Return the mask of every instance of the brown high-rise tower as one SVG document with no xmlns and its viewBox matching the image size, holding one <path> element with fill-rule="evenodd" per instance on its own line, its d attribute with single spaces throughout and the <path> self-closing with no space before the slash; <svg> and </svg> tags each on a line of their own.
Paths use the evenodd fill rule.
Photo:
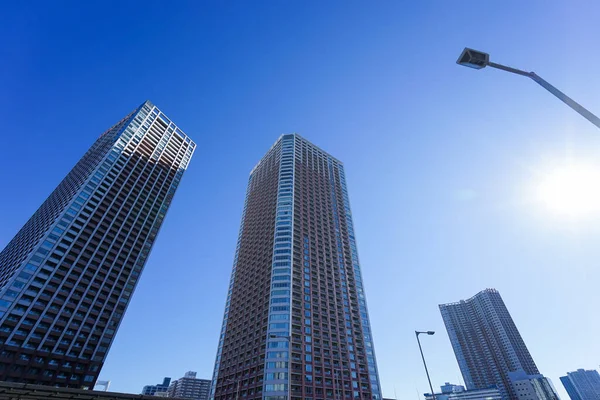
<svg viewBox="0 0 600 400">
<path fill-rule="evenodd" d="M 288 134 L 281 137 L 251 172 L 214 371 L 211 398 L 217 400 L 237 398 L 273 400 L 332 399 L 381 399 L 378 375 L 343 167 L 342 163 L 298 135 Z"/>
</svg>

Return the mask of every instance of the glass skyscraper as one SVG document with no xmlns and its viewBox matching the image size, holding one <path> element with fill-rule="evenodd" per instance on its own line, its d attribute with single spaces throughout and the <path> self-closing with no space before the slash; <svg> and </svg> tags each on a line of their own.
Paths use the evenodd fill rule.
<svg viewBox="0 0 600 400">
<path fill-rule="evenodd" d="M 238 398 L 271 400 L 336 399 L 380 399 L 380 389 L 374 349 L 356 244 L 343 164 L 297 134 L 283 134 L 251 172 L 250 176 L 214 370 L 211 398 L 220 400 Z"/>
<path fill-rule="evenodd" d="M 484 389 L 495 385 L 501 392 L 503 399 L 517 399 L 509 373 L 522 370 L 527 375 L 539 375 L 539 371 L 531 356 L 498 291 L 494 289 L 486 289 L 469 299 L 454 303 L 439 305 L 441 313 L 467 389 Z"/>
<path fill-rule="evenodd" d="M 568 393 L 571 400 L 600 400 L 600 374 L 595 370 L 589 370 L 579 369 L 573 372 L 568 372 L 566 376 L 560 377 L 562 383 Z"/>
<path fill-rule="evenodd" d="M 177 187 L 194 151 L 195 144 L 151 102 L 146 102 L 102 134 L 0 254 L 0 381 L 7 381 L 92 389 L 97 378 Z"/>
</svg>

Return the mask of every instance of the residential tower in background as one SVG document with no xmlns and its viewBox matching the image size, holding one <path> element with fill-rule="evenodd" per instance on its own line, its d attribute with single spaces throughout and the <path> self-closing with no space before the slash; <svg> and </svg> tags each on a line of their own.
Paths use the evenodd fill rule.
<svg viewBox="0 0 600 400">
<path fill-rule="evenodd" d="M 528 375 L 538 375 L 539 371 L 530 354 L 498 291 L 494 289 L 487 289 L 466 300 L 462 300 L 456 303 L 444 304 L 439 306 L 443 319 L 467 389 L 485 389 L 493 386 L 497 387 L 505 400 L 518 398 L 508 373 L 522 370 Z"/>
</svg>

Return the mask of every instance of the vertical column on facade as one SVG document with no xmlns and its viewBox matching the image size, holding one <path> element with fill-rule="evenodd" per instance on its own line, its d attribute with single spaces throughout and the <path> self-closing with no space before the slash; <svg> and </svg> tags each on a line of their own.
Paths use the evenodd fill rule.
<svg viewBox="0 0 600 400">
<path fill-rule="evenodd" d="M 231 298 L 235 282 L 236 273 L 238 264 L 243 231 L 244 231 L 244 223 L 246 215 L 248 203 L 248 199 L 252 184 L 254 174 L 251 174 L 249 180 L 244 205 L 238 237 L 230 280 L 222 325 L 220 333 L 218 346 L 209 397 L 210 400 L 214 400 L 217 387 L 218 379 L 226 331 L 231 303 Z"/>
<path fill-rule="evenodd" d="M 282 141 L 279 176 L 274 243 L 272 263 L 268 329 L 267 330 L 265 366 L 263 393 L 263 400 L 286 400 L 289 394 L 291 331 L 291 288 L 293 239 L 294 185 L 294 135 L 285 135 L 281 137 Z"/>
<path fill-rule="evenodd" d="M 338 174 L 343 197 L 343 215 L 345 216 L 351 251 L 351 259 L 353 268 L 356 291 L 358 295 L 359 310 L 360 314 L 362 331 L 366 351 L 367 361 L 371 390 L 373 400 L 381 399 L 380 386 L 373 342 L 367 308 L 361 273 L 355 236 L 353 228 L 353 224 L 343 165 L 338 165 Z M 343 268 L 343 262 L 341 244 L 338 241 L 338 256 L 340 260 L 340 268 Z M 335 213 L 336 223 L 336 239 L 339 240 L 339 223 L 337 220 L 337 209 Z M 346 290 L 343 279 L 343 290 Z M 337 207 L 335 201 L 333 206 Z M 348 294 L 344 291 L 344 295 Z M 343 271 L 341 273 L 343 277 Z"/>
</svg>

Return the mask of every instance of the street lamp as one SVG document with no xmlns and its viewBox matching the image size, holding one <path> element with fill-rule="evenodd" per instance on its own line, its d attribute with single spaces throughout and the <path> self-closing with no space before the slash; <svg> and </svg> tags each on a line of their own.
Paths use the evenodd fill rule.
<svg viewBox="0 0 600 400">
<path fill-rule="evenodd" d="M 228 378 L 224 381 L 232 383 L 236 383 L 236 393 L 235 400 L 238 400 L 239 398 L 240 380 L 235 380 Z"/>
<path fill-rule="evenodd" d="M 432 397 L 433 400 L 436 400 L 435 394 L 432 386 L 429 374 L 425 360 L 422 349 L 421 344 L 419 339 L 419 335 L 422 334 L 433 335 L 436 333 L 433 331 L 415 331 L 416 336 L 420 351 L 425 369 L 430 388 Z"/>
<path fill-rule="evenodd" d="M 340 397 L 339 382 L 340 380 L 338 368 L 337 370 L 334 364 L 333 370 L 334 374 L 334 384 L 335 396 L 334 396 L 336 400 Z"/>
<path fill-rule="evenodd" d="M 288 400 L 292 399 L 291 398 L 291 370 L 289 362 L 291 362 L 291 336 L 287 335 L 280 335 L 272 333 L 271 333 L 267 336 L 271 339 L 282 339 L 287 340 L 288 344 L 288 351 L 290 355 L 290 360 L 288 360 Z"/>
<path fill-rule="evenodd" d="M 528 72 L 489 61 L 489 54 L 468 48 L 465 48 L 458 59 L 456 64 L 476 69 L 481 69 L 487 66 L 513 73 L 519 75 L 525 76 L 530 78 L 547 90 L 597 127 L 600 128 L 600 119 L 595 115 L 569 97 L 533 72 Z"/>
</svg>

